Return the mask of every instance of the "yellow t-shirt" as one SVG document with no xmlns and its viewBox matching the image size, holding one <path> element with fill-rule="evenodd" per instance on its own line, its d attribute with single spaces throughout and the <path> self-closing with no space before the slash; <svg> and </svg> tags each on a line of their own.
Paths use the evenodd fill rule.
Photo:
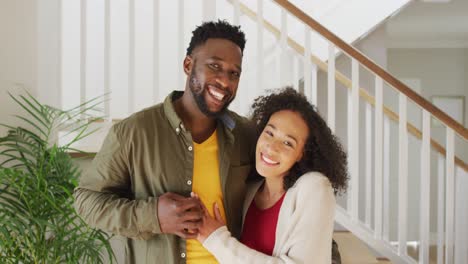
<svg viewBox="0 0 468 264">
<path fill-rule="evenodd" d="M 192 190 L 199 195 L 200 198 L 208 210 L 211 216 L 214 216 L 213 206 L 216 201 L 220 209 L 222 217 L 225 221 L 225 213 L 219 172 L 218 147 L 217 133 L 215 131 L 209 138 L 200 144 L 194 143 L 194 164 L 192 184 Z M 214 257 L 195 239 L 187 239 L 187 264 L 201 264 L 218 263 Z"/>
</svg>

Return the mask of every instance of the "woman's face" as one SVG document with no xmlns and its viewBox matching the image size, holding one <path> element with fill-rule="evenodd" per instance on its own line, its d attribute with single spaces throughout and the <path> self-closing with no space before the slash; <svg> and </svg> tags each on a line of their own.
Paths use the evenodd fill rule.
<svg viewBox="0 0 468 264">
<path fill-rule="evenodd" d="M 257 142 L 256 151 L 256 169 L 259 174 L 267 178 L 283 178 L 289 171 L 294 164 L 302 158 L 304 148 L 309 132 L 307 125 L 299 113 L 289 110 L 283 110 L 275 113 L 271 116 L 267 124 L 261 134 Z"/>
</svg>

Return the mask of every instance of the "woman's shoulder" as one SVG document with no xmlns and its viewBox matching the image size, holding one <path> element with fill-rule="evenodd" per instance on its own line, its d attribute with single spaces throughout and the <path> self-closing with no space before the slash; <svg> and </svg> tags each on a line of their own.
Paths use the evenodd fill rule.
<svg viewBox="0 0 468 264">
<path fill-rule="evenodd" d="M 334 192 L 331 184 L 328 178 L 319 172 L 309 172 L 299 177 L 294 186 L 287 190 L 292 197 L 296 197 L 296 200 L 300 202 L 309 202 L 314 200 L 323 202 L 328 201 L 331 203 L 334 203 Z"/>
<path fill-rule="evenodd" d="M 308 172 L 299 177 L 293 187 L 296 188 L 304 188 L 312 186 L 328 188 L 332 188 L 331 182 L 329 180 L 326 176 L 319 172 L 311 171 L 313 172 Z"/>
</svg>

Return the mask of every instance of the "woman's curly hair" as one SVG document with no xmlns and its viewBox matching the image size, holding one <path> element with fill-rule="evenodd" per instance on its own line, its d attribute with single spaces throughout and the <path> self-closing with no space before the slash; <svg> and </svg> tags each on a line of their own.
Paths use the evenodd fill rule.
<svg viewBox="0 0 468 264">
<path fill-rule="evenodd" d="M 309 128 L 309 134 L 304 147 L 304 154 L 301 160 L 293 165 L 288 174 L 284 179 L 284 189 L 286 190 L 294 185 L 298 178 L 304 174 L 311 171 L 316 171 L 321 173 L 327 177 L 336 193 L 345 191 L 347 187 L 348 174 L 347 169 L 347 156 L 342 147 L 338 139 L 332 132 L 323 119 L 318 113 L 313 105 L 307 101 L 306 97 L 290 87 L 286 87 L 275 91 L 268 95 L 256 98 L 252 106 L 252 119 L 257 131 L 257 140 L 264 129 L 272 115 L 278 111 L 289 110 L 299 113 Z M 255 171 L 253 176 L 256 178 L 261 176 Z"/>
</svg>

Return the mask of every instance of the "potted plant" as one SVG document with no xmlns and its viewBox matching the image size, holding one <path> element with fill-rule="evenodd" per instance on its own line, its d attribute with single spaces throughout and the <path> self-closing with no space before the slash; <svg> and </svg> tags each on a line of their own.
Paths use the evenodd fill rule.
<svg viewBox="0 0 468 264">
<path fill-rule="evenodd" d="M 98 117 L 91 117 L 102 102 L 102 97 L 94 99 L 70 110 L 64 111 L 42 104 L 29 94 L 11 97 L 24 111 L 27 115 L 15 115 L 23 125 L 17 127 L 1 124 L 8 129 L 7 135 L 0 138 L 0 258 L 2 263 L 102 263 L 107 259 L 113 262 L 114 256 L 109 240 L 110 236 L 103 231 L 89 228 L 74 210 L 72 193 L 77 184 L 80 170 L 68 153 L 75 150 L 72 145 L 93 132 L 88 128 Z M 64 144 L 58 145 L 58 131 L 67 131 L 72 140 Z"/>
</svg>

